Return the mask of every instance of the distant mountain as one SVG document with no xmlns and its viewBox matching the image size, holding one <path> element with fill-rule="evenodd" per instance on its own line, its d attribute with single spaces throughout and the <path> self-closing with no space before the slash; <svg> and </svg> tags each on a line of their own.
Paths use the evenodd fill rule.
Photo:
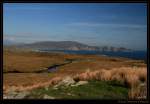
<svg viewBox="0 0 150 104">
<path fill-rule="evenodd" d="M 92 46 L 89 46 L 78 42 L 72 41 L 40 41 L 42 42 L 37 42 L 33 43 L 20 45 L 16 45 L 16 47 L 21 48 L 29 48 L 36 49 L 40 49 L 43 50 L 41 49 L 56 50 L 92 50 L 96 49 Z"/>
<path fill-rule="evenodd" d="M 5 39 L 4 38 L 3 43 L 4 46 L 14 45 L 18 44 L 14 41 Z"/>
<path fill-rule="evenodd" d="M 86 50 L 101 51 L 129 51 L 131 50 L 122 47 L 118 48 L 114 47 L 110 47 L 106 46 L 102 47 L 95 46 L 91 46 L 81 43 L 74 41 L 40 41 L 42 42 L 38 42 L 27 44 L 11 45 L 14 47 L 21 48 L 25 48 L 35 50 Z"/>
</svg>

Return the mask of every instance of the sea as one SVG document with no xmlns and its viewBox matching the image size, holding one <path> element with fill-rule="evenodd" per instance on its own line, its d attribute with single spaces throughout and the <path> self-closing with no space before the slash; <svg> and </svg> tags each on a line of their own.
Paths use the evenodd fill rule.
<svg viewBox="0 0 150 104">
<path fill-rule="evenodd" d="M 69 50 L 58 50 L 60 51 L 56 50 L 42 50 L 42 52 L 61 52 L 69 54 L 80 54 L 85 55 L 83 54 L 92 55 L 102 55 L 114 57 L 122 57 L 129 58 L 137 60 L 143 60 L 147 62 L 147 51 L 120 51 L 116 52 L 108 51 L 89 51 L 81 50 L 77 51 Z"/>
</svg>

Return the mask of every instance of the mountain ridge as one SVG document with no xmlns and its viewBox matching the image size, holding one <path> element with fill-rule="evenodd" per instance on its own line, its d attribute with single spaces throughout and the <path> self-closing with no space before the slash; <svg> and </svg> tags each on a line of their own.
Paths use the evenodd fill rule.
<svg viewBox="0 0 150 104">
<path fill-rule="evenodd" d="M 26 48 L 34 50 L 77 50 L 75 51 L 82 50 L 97 51 L 115 51 L 113 52 L 118 51 L 131 51 L 131 49 L 128 49 L 123 47 L 115 48 L 117 47 L 108 46 L 110 47 L 106 46 L 100 46 L 102 47 L 96 46 L 92 46 L 82 43 L 75 41 L 40 41 L 38 42 L 31 43 L 21 44 L 17 44 L 9 45 L 9 47 L 22 48 Z"/>
</svg>

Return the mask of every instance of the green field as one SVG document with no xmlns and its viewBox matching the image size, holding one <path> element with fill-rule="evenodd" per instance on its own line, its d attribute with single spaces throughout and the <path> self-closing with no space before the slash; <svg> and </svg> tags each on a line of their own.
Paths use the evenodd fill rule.
<svg viewBox="0 0 150 104">
<path fill-rule="evenodd" d="M 61 86 L 57 89 L 53 89 L 53 87 L 48 87 L 48 89 L 44 88 L 41 88 L 33 90 L 29 96 L 27 98 L 33 99 L 36 98 L 42 99 L 45 94 L 54 97 L 56 99 L 127 99 L 128 97 L 128 88 L 121 86 L 117 85 L 113 85 L 113 82 L 97 81 L 89 81 L 89 83 L 85 85 L 77 86 L 74 87 L 70 86 L 67 87 Z"/>
</svg>

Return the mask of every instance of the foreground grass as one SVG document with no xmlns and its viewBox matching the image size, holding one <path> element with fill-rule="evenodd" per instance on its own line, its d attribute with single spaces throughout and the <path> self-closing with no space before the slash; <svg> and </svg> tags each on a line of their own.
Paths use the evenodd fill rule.
<svg viewBox="0 0 150 104">
<path fill-rule="evenodd" d="M 33 90 L 29 96 L 27 97 L 33 99 L 34 98 L 38 99 L 36 98 L 42 99 L 45 94 L 53 97 L 56 99 L 127 99 L 128 97 L 128 88 L 121 86 L 117 85 L 113 85 L 113 82 L 109 81 L 110 82 L 101 81 L 97 81 L 91 80 L 93 81 L 89 81 L 89 83 L 84 85 L 73 87 L 70 86 L 66 87 L 60 87 L 57 89 L 53 89 L 52 87 L 48 87 L 48 89 L 44 88 L 41 88 Z"/>
<path fill-rule="evenodd" d="M 130 87 L 129 94 L 129 98 L 135 99 L 140 96 L 146 96 L 146 84 L 143 88 L 141 85 L 147 83 L 147 68 L 145 63 L 141 60 L 134 60 L 122 58 L 117 58 L 104 56 L 90 55 L 77 55 L 61 54 L 49 53 L 27 52 L 20 52 L 4 51 L 4 62 L 3 66 L 4 76 L 4 89 L 9 89 L 9 87 L 14 86 L 18 88 L 21 86 L 25 87 L 29 86 L 29 88 L 36 88 L 43 85 L 43 83 L 49 83 L 53 77 L 61 76 L 62 77 L 70 75 L 74 76 L 74 80 L 87 80 L 85 81 L 94 80 L 99 80 L 97 81 L 91 81 L 89 84 L 77 87 L 59 88 L 58 90 L 54 90 L 50 87 L 48 90 L 42 89 L 37 89 L 32 92 L 31 98 L 41 98 L 45 94 L 52 96 L 59 99 L 79 99 L 77 98 L 86 99 L 92 98 L 97 99 L 116 99 L 125 98 L 127 93 L 122 93 L 119 89 L 125 88 L 124 86 Z M 55 73 L 36 73 L 37 71 L 46 70 L 47 67 L 52 66 L 56 64 L 60 64 L 64 63 L 69 59 L 73 60 L 76 59 L 80 60 L 60 67 Z M 110 81 L 119 81 L 123 86 L 118 86 L 118 84 L 114 84 L 107 83 Z M 54 80 L 55 83 L 59 80 Z M 20 72 L 22 73 L 15 73 Z"/>
</svg>

